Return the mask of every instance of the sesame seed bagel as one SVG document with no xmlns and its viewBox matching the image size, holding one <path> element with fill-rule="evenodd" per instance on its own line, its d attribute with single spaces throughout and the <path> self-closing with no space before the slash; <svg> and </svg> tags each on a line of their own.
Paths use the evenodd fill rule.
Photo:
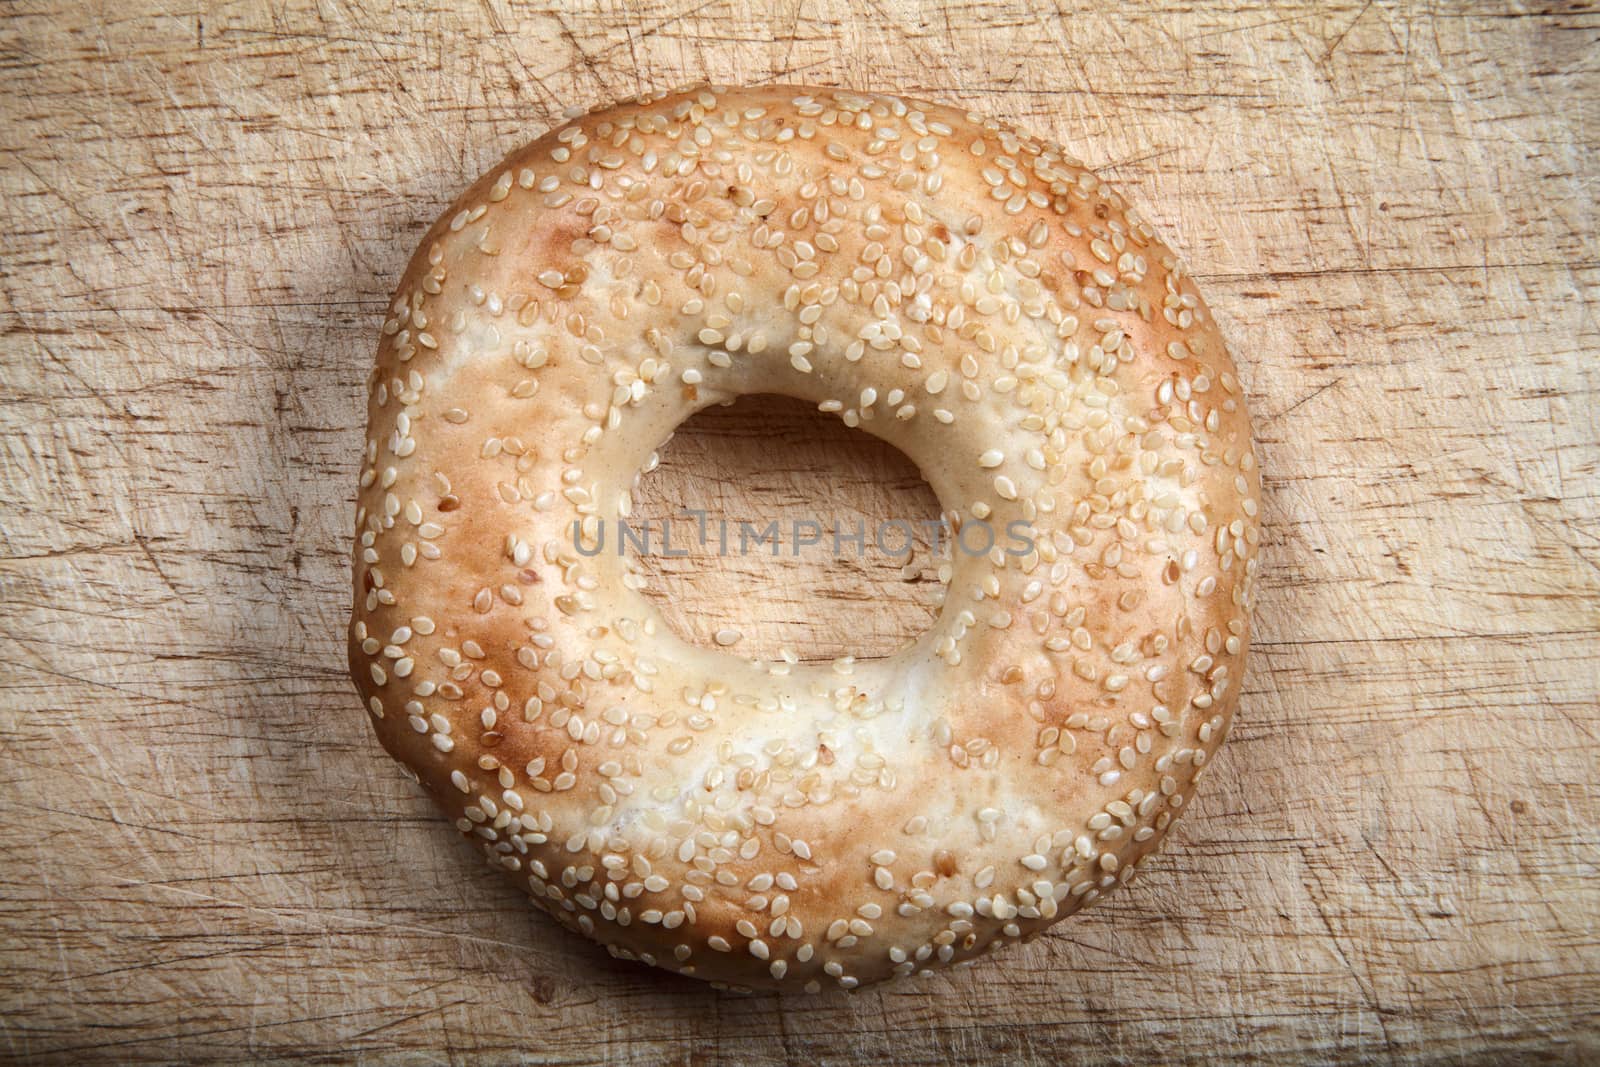
<svg viewBox="0 0 1600 1067">
<path fill-rule="evenodd" d="M 1223 341 L 1183 265 L 1124 200 L 1059 147 L 961 110 L 896 97 L 792 87 L 680 90 L 594 111 L 533 142 L 481 177 L 428 233 L 400 283 L 379 342 L 359 490 L 349 662 L 379 737 L 481 851 L 556 919 L 625 957 L 741 989 L 848 987 L 956 963 L 1040 931 L 1126 881 L 1160 843 L 1225 734 L 1241 689 L 1257 560 L 1259 482 L 1242 389 Z M 655 447 L 696 410 L 751 392 L 801 397 L 896 446 L 918 465 L 948 513 L 1001 530 L 1024 523 L 1033 549 L 955 552 L 943 610 L 926 634 L 890 658 L 822 664 L 759 661 L 681 641 L 643 595 L 636 561 L 597 540 L 631 511 L 631 494 Z"/>
</svg>

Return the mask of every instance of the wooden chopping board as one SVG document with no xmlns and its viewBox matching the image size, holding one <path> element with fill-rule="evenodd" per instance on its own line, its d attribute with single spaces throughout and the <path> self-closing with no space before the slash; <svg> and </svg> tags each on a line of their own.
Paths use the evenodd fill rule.
<svg viewBox="0 0 1600 1067">
<path fill-rule="evenodd" d="M 0 331 L 0 1060 L 72 1062 L 270 1059 L 698 1063 L 1568 1060 L 1600 1057 L 1600 426 L 1600 250 L 1594 237 L 1600 140 L 1600 16 L 1587 4 L 1288 3 L 1239 11 L 1229 2 L 1138 13 L 1117 5 L 611 0 L 537 12 L 500 2 L 425 9 L 132 1 L 9 7 L 0 29 Z M 1168 849 L 1134 886 L 996 963 L 911 984 L 812 999 L 737 998 L 613 961 L 536 915 L 458 842 L 374 744 L 341 664 L 351 506 L 361 435 L 361 390 L 384 300 L 424 227 L 470 178 L 574 106 L 701 78 L 883 88 L 965 104 L 1062 140 L 1130 193 L 1195 267 L 1242 365 L 1263 446 L 1266 572 L 1252 670 L 1233 739 Z M 782 506 L 875 516 L 932 514 L 932 497 L 903 458 L 778 400 L 701 415 L 668 446 L 647 490 L 654 502 L 701 501 L 732 518 Z M 694 636 L 737 627 L 750 650 L 886 651 L 927 623 L 937 578 L 881 559 L 847 565 L 705 559 L 655 574 L 673 625 Z"/>
</svg>

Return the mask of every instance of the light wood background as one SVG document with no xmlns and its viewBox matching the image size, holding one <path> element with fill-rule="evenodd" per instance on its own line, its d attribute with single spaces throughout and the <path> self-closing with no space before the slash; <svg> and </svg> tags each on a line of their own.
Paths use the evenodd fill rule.
<svg viewBox="0 0 1600 1067">
<path fill-rule="evenodd" d="M 1402 1061 L 1600 1058 L 1600 243 L 1600 15 L 1586 3 L 1192 3 L 1166 12 L 1121 4 L 699 0 L 525 8 L 498 1 L 401 11 L 298 0 L 218 5 L 128 1 L 6 5 L 0 31 L 0 1060 L 65 1062 L 278 1059 L 739 1064 Z M 970 971 L 846 996 L 737 998 L 611 960 L 535 914 L 459 843 L 374 743 L 341 664 L 362 387 L 385 297 L 426 224 L 471 179 L 566 108 L 705 77 L 888 89 L 962 103 L 1060 139 L 1123 186 L 1194 265 L 1243 367 L 1263 446 L 1266 530 L 1258 641 L 1236 731 L 1191 815 L 1138 883 L 1026 948 Z M 702 415 L 669 446 L 650 500 L 707 502 L 730 516 L 774 506 L 870 516 L 932 514 L 933 500 L 901 457 L 777 401 Z M 795 563 L 702 560 L 660 569 L 674 623 L 690 634 L 736 625 L 755 649 L 884 651 L 925 623 L 939 584 L 925 571 L 811 558 Z"/>
</svg>

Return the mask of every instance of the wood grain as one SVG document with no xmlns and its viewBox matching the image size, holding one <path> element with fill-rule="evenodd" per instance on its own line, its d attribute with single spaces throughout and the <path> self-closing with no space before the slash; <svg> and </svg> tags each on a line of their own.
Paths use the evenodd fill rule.
<svg viewBox="0 0 1600 1067">
<path fill-rule="evenodd" d="M 126 2 L 10 6 L 0 33 L 0 849 L 0 1059 L 66 1062 L 313 1060 L 769 1063 L 1590 1060 L 1600 1055 L 1600 409 L 1599 16 L 1590 4 L 1196 3 L 1166 11 L 1099 4 L 786 0 L 380 7 Z M 889 89 L 959 102 L 1060 139 L 1121 184 L 1195 265 L 1242 363 L 1263 442 L 1266 530 L 1258 647 L 1234 739 L 1167 852 L 1134 887 L 991 966 L 852 996 L 736 998 L 611 961 L 534 914 L 456 841 L 372 741 L 340 661 L 362 386 L 383 301 L 423 228 L 469 179 L 576 106 L 703 77 Z M 780 406 L 708 415 L 680 434 L 651 480 L 654 501 L 708 500 L 732 515 L 778 502 L 880 516 L 935 506 L 895 457 Z M 684 633 L 738 625 L 750 641 L 883 650 L 924 624 L 936 583 L 880 562 L 851 569 L 807 559 L 657 575 Z M 795 445 L 773 451 L 762 432 L 776 423 Z"/>
</svg>

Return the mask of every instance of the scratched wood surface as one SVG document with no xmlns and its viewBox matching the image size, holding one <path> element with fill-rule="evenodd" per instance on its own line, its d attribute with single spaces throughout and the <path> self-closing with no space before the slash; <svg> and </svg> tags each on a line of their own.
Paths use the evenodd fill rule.
<svg viewBox="0 0 1600 1067">
<path fill-rule="evenodd" d="M 1599 14 L 1587 4 L 1193 3 L 1167 13 L 1115 5 L 708 0 L 529 11 L 499 1 L 397 12 L 296 1 L 219 5 L 129 1 L 7 5 L 0 31 L 0 1060 L 69 1062 L 269 1059 L 694 1063 L 1177 1062 L 1589 1060 L 1600 1055 L 1600 476 Z M 423 229 L 464 184 L 562 110 L 702 77 L 891 89 L 962 103 L 1058 138 L 1123 185 L 1195 266 L 1244 368 L 1265 459 L 1265 574 L 1255 656 L 1233 740 L 1163 857 L 1131 889 L 991 964 L 922 982 L 818 999 L 738 998 L 612 961 L 535 914 L 458 842 L 373 742 L 341 662 L 362 385 L 384 299 Z M 757 400 L 699 417 L 667 447 L 646 495 L 660 509 L 686 501 L 735 518 L 779 508 L 871 517 L 932 515 L 936 504 L 904 458 L 778 401 Z M 693 636 L 734 625 L 754 648 L 884 652 L 925 624 L 939 588 L 927 567 L 801 559 L 651 563 L 672 623 Z"/>
</svg>

